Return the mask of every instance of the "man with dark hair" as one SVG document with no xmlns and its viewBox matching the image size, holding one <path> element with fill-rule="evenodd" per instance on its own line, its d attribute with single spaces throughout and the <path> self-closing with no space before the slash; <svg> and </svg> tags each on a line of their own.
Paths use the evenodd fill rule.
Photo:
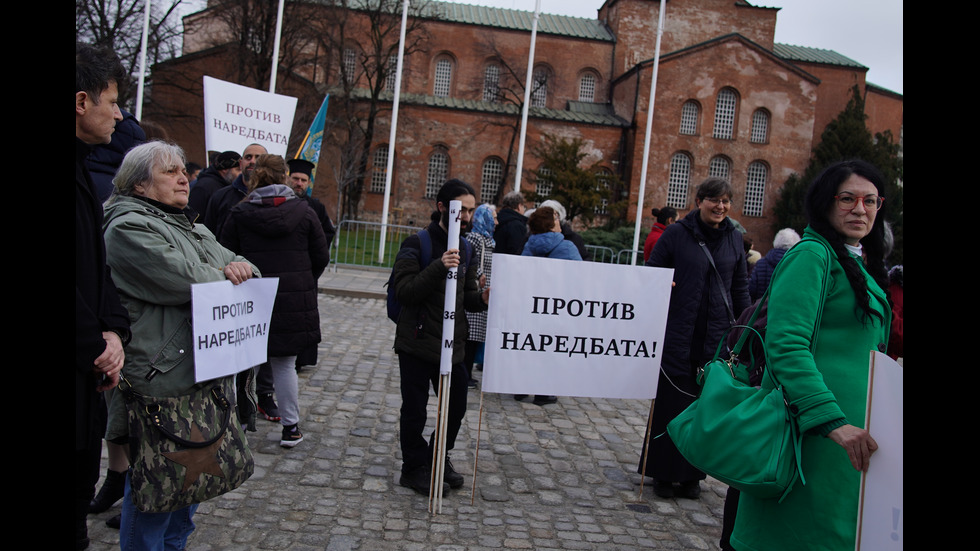
<svg viewBox="0 0 980 551">
<path fill-rule="evenodd" d="M 102 231 L 103 209 L 85 161 L 93 145 L 110 143 L 116 122 L 123 118 L 118 105 L 118 86 L 127 76 L 115 52 L 76 42 L 76 255 L 75 270 L 76 292 L 76 357 L 75 370 L 76 386 L 75 409 L 76 490 L 75 497 L 76 549 L 88 548 L 86 517 L 99 475 L 101 456 L 101 443 L 106 427 L 106 405 L 100 393 L 116 386 L 124 361 L 124 347 L 130 337 L 129 315 L 120 302 L 107 265 L 105 247 Z"/>
<path fill-rule="evenodd" d="M 231 185 L 240 173 L 239 163 L 242 156 L 234 151 L 226 151 L 217 155 L 213 163 L 201 171 L 196 182 L 191 189 L 188 202 L 188 206 L 203 217 L 209 201 L 212 195 L 219 190 Z"/>
<path fill-rule="evenodd" d="M 527 238 L 527 225 L 528 219 L 524 216 L 525 208 L 523 195 L 518 191 L 513 191 L 504 196 L 501 203 L 501 208 L 497 215 L 498 222 L 494 234 L 495 245 L 494 253 L 521 255 Z"/>
<path fill-rule="evenodd" d="M 437 391 L 439 387 L 446 281 L 450 268 L 457 268 L 456 307 L 454 313 L 455 327 L 450 382 L 449 391 L 449 409 L 447 413 L 446 450 L 453 449 L 466 407 L 468 377 L 463 362 L 469 329 L 467 319 L 459 309 L 475 312 L 487 310 L 489 289 L 480 290 L 476 269 L 469 269 L 468 260 L 459 248 L 448 249 L 449 209 L 451 200 L 461 200 L 462 206 L 459 214 L 461 235 L 467 231 L 472 214 L 476 207 L 474 190 L 469 184 L 455 179 L 445 183 L 437 194 L 436 210 L 427 229 L 405 239 L 402 243 L 393 265 L 392 284 L 401 307 L 397 323 L 394 349 L 398 355 L 401 380 L 400 441 L 403 458 L 400 484 L 424 495 L 429 493 L 435 434 L 426 442 L 424 435 L 430 386 Z M 463 478 L 453 467 L 447 456 L 442 487 L 443 494 L 448 487 L 457 488 L 463 486 Z M 422 238 L 428 241 L 429 258 L 423 258 Z"/>
</svg>

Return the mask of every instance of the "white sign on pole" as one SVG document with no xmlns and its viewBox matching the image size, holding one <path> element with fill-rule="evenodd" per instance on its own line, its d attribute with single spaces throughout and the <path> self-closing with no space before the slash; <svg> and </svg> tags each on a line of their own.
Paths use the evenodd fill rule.
<svg viewBox="0 0 980 551">
<path fill-rule="evenodd" d="M 877 451 L 872 455 L 868 471 L 862 475 L 856 549 L 883 550 L 902 550 L 904 540 L 903 471 L 903 430 L 904 392 L 903 367 L 885 354 L 873 350 L 871 354 L 866 428 L 879 446 Z"/>
<path fill-rule="evenodd" d="M 495 254 L 493 258 L 493 282 L 488 312 L 483 390 L 488 392 L 617 398 L 653 399 L 656 394 L 673 273 L 671 269 Z"/>
<path fill-rule="evenodd" d="M 237 373 L 267 361 L 268 329 L 279 281 L 276 277 L 264 278 L 252 278 L 238 285 L 226 280 L 192 285 L 192 303 L 195 373 L 195 380 L 199 382 Z"/>
<path fill-rule="evenodd" d="M 210 151 L 243 151 L 248 144 L 257 143 L 265 147 L 269 153 L 285 156 L 297 104 L 296 98 L 263 91 L 204 76 L 205 146 Z"/>
</svg>

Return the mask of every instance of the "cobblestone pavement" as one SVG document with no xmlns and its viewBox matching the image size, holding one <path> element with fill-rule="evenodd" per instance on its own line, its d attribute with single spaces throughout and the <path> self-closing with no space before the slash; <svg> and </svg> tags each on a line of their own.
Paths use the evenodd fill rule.
<svg viewBox="0 0 980 551">
<path fill-rule="evenodd" d="M 318 365 L 300 372 L 301 427 L 306 439 L 292 450 L 279 447 L 280 425 L 259 419 L 258 432 L 248 433 L 256 464 L 255 474 L 239 489 L 201 505 L 194 519 L 197 526 L 186 547 L 194 551 L 268 549 L 345 551 L 404 550 L 478 551 L 508 549 L 564 550 L 717 549 L 726 485 L 709 478 L 699 500 L 654 497 L 648 478 L 640 494 L 640 476 L 636 471 L 650 401 L 560 397 L 557 404 L 542 406 L 515 401 L 511 395 L 469 393 L 468 412 L 451 457 L 457 470 L 466 476 L 465 486 L 444 498 L 441 514 L 429 514 L 427 498 L 399 485 L 400 459 L 398 424 L 400 401 L 397 358 L 392 349 L 394 326 L 386 317 L 383 299 L 321 293 L 319 303 L 323 329 Z M 118 504 L 105 513 L 89 516 L 91 550 L 118 549 L 118 531 L 106 527 L 103 521 L 121 511 Z M 428 434 L 434 424 L 437 400 L 431 396 Z M 474 498 L 471 494 L 477 450 L 479 454 Z"/>
</svg>

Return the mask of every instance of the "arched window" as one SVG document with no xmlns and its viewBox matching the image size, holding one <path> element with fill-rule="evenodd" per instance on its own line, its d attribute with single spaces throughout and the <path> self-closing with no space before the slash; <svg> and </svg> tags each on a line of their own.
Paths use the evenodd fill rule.
<svg viewBox="0 0 980 551">
<path fill-rule="evenodd" d="M 755 161 L 748 165 L 745 201 L 743 209 L 743 214 L 747 216 L 762 216 L 765 190 L 768 173 L 768 168 L 763 162 Z"/>
<path fill-rule="evenodd" d="M 435 198 L 440 188 L 448 179 L 449 156 L 444 150 L 438 149 L 429 158 L 425 192 L 425 197 L 430 198 Z"/>
<path fill-rule="evenodd" d="M 448 57 L 442 57 L 436 60 L 433 94 L 440 97 L 449 97 L 452 83 L 453 63 Z"/>
<path fill-rule="evenodd" d="M 731 168 L 731 162 L 726 158 L 722 156 L 717 156 L 712 158 L 709 164 L 709 176 L 724 178 L 730 182 Z"/>
<path fill-rule="evenodd" d="M 484 76 L 483 97 L 483 101 L 492 102 L 498 102 L 500 92 L 499 85 L 499 77 L 500 69 L 498 65 L 494 64 L 486 65 Z"/>
<path fill-rule="evenodd" d="M 503 162 L 497 158 L 489 158 L 484 162 L 482 171 L 480 197 L 480 202 L 493 202 L 500 188 L 503 172 Z"/>
<path fill-rule="evenodd" d="M 352 83 L 355 81 L 357 74 L 357 51 L 352 48 L 345 48 L 343 52 L 342 69 L 343 75 L 347 81 Z"/>
<path fill-rule="evenodd" d="M 600 169 L 597 174 L 597 179 L 598 181 L 596 189 L 600 191 L 609 190 L 612 173 L 606 169 Z M 600 204 L 594 207 L 594 213 L 600 215 L 608 214 L 609 197 L 608 194 L 600 199 Z"/>
<path fill-rule="evenodd" d="M 531 106 L 545 108 L 547 103 L 548 73 L 547 69 L 542 68 L 534 69 L 532 80 Z"/>
<path fill-rule="evenodd" d="M 386 70 L 385 91 L 394 92 L 395 88 L 395 83 L 397 75 L 397 56 L 389 56 Z"/>
<path fill-rule="evenodd" d="M 737 97 L 733 89 L 727 88 L 723 88 L 718 95 L 716 101 L 713 137 L 725 139 L 732 139 L 737 105 Z"/>
<path fill-rule="evenodd" d="M 698 130 L 699 106 L 695 101 L 688 101 L 683 104 L 682 109 L 679 133 L 683 135 L 696 135 Z"/>
<path fill-rule="evenodd" d="M 535 183 L 535 191 L 538 195 L 540 197 L 546 198 L 550 196 L 553 188 L 553 183 L 550 179 L 551 171 L 548 167 L 541 167 L 538 171 L 538 176 Z M 547 199 L 543 199 L 535 204 L 535 207 L 539 206 L 542 201 Z"/>
<path fill-rule="evenodd" d="M 376 193 L 384 193 L 387 167 L 388 153 L 388 148 L 387 144 L 380 144 L 375 151 L 372 160 L 371 183 L 370 191 Z"/>
<path fill-rule="evenodd" d="M 597 80 L 595 75 L 591 73 L 586 73 L 581 76 L 579 83 L 579 95 L 578 100 L 581 102 L 586 102 L 591 103 L 595 101 L 596 84 Z"/>
<path fill-rule="evenodd" d="M 754 143 L 768 143 L 768 138 L 770 116 L 767 110 L 763 109 L 759 109 L 753 113 L 751 130 L 750 141 Z"/>
<path fill-rule="evenodd" d="M 670 164 L 670 172 L 668 182 L 668 187 L 667 204 L 675 208 L 687 208 L 687 203 L 692 161 L 687 154 L 678 152 L 672 156 Z"/>
</svg>

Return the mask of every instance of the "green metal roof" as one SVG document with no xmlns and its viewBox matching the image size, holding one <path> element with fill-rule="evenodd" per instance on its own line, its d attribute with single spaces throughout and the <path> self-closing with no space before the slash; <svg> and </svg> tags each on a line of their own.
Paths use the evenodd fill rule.
<svg viewBox="0 0 980 551">
<path fill-rule="evenodd" d="M 630 122 L 616 115 L 608 104 L 592 104 L 591 108 L 583 108 L 581 102 L 570 102 L 569 109 L 529 108 L 529 117 L 580 124 L 591 124 L 603 126 L 628 127 Z M 461 110 L 501 115 L 520 116 L 521 111 L 516 104 L 447 97 L 442 97 L 425 94 L 407 94 L 403 93 L 399 101 L 404 105 L 418 105 L 455 110 Z M 369 98 L 369 90 L 361 88 L 352 91 L 352 95 L 359 100 Z M 383 101 L 393 101 L 393 93 L 383 92 L 379 98 Z M 580 105 L 572 107 L 572 103 Z"/>
<path fill-rule="evenodd" d="M 773 53 L 777 56 L 788 61 L 795 62 L 801 62 L 825 64 L 856 68 L 861 69 L 867 69 L 867 67 L 849 58 L 831 50 L 776 43 L 773 48 Z"/>
<path fill-rule="evenodd" d="M 431 7 L 433 17 L 444 21 L 531 32 L 535 12 L 446 2 L 432 2 Z M 595 19 L 540 13 L 537 31 L 542 33 L 602 41 L 615 41 L 615 37 L 603 23 Z"/>
</svg>

